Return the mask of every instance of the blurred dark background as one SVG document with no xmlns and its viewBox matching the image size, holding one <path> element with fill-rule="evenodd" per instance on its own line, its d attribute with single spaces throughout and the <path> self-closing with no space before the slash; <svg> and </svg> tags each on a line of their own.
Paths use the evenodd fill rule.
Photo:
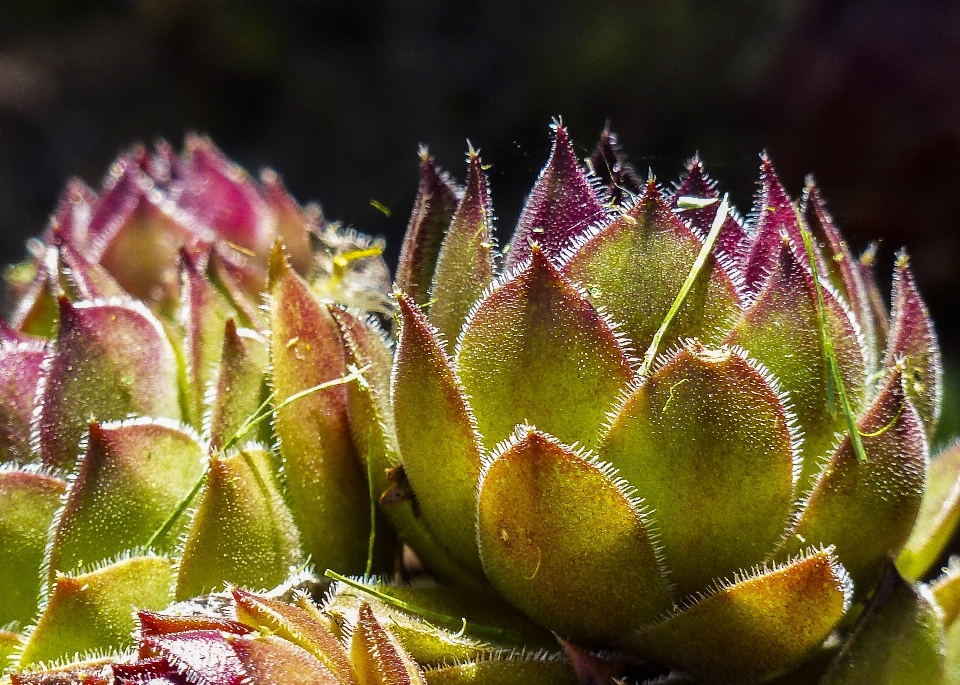
<svg viewBox="0 0 960 685">
<path fill-rule="evenodd" d="M 251 170 L 272 165 L 301 201 L 318 200 L 328 215 L 389 239 L 394 259 L 417 185 L 417 143 L 426 142 L 440 163 L 462 179 L 466 137 L 481 148 L 490 170 L 501 233 L 509 233 L 527 191 L 548 154 L 550 117 L 561 114 L 586 155 L 608 117 L 638 170 L 651 167 L 663 183 L 679 177 L 685 160 L 697 150 L 743 212 L 749 211 L 760 150 L 769 149 L 789 191 L 798 194 L 807 171 L 817 175 L 836 217 L 857 249 L 879 237 L 885 281 L 896 248 L 906 245 L 940 331 L 952 387 L 960 368 L 960 168 L 960 3 L 917 0 L 838 2 L 834 0 L 761 0 L 640 2 L 633 0 L 370 1 L 366 2 L 187 0 L 7 0 L 0 5 L 0 244 L 4 263 L 22 258 L 24 238 L 41 230 L 65 180 L 73 174 L 96 186 L 114 156 L 133 142 L 165 137 L 178 146 L 185 131 L 208 133 L 231 156 Z M 960 433 L 960 406 L 951 391 L 941 438 Z M 393 211 L 389 218 L 371 205 L 373 198 Z"/>
</svg>

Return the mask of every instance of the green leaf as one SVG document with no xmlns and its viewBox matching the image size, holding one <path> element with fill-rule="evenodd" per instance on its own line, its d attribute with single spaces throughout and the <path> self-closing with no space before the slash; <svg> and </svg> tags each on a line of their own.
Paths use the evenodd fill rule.
<svg viewBox="0 0 960 685">
<path fill-rule="evenodd" d="M 174 351 L 160 323 L 141 303 L 130 301 L 117 301 L 72 304 L 63 297 L 60 302 L 60 325 L 55 352 L 51 360 L 41 400 L 37 434 L 40 455 L 44 466 L 71 471 L 81 453 L 79 445 L 91 419 L 101 422 L 126 419 L 131 415 L 179 420 L 178 368 Z"/>
<path fill-rule="evenodd" d="M 470 148 L 469 171 L 464 195 L 454 215 L 440 251 L 431 289 L 431 302 L 429 308 L 430 321 L 442 334 L 441 340 L 447 343 L 446 352 L 450 353 L 471 308 L 494 277 L 492 224 L 493 216 L 488 184 L 479 155 Z"/>
<path fill-rule="evenodd" d="M 778 379 L 781 388 L 789 397 L 804 439 L 801 447 L 802 463 L 798 492 L 809 491 L 825 456 L 834 450 L 837 433 L 847 430 L 846 418 L 833 401 L 833 377 L 825 356 L 816 288 L 811 274 L 789 244 L 782 243 L 771 275 L 728 338 L 728 343 L 742 346 Z M 865 359 L 851 316 L 829 288 L 822 287 L 826 329 L 832 344 L 850 404 L 855 415 L 864 404 Z"/>
<path fill-rule="evenodd" d="M 532 656 L 508 656 L 450 665 L 426 671 L 425 676 L 427 685 L 577 685 L 578 681 L 570 665 L 560 659 L 540 658 Z"/>
<path fill-rule="evenodd" d="M 942 618 L 944 627 L 949 629 L 960 615 L 960 557 L 951 556 L 948 566 L 941 575 L 932 583 L 930 587 L 937 604 L 942 611 Z"/>
<path fill-rule="evenodd" d="M 179 315 L 184 331 L 184 347 L 188 385 L 188 411 L 190 423 L 199 429 L 204 415 L 204 402 L 209 384 L 215 378 L 224 343 L 223 332 L 226 321 L 233 313 L 227 301 L 199 270 L 193 259 L 186 251 L 181 251 L 181 305 Z"/>
<path fill-rule="evenodd" d="M 188 532 L 179 569 L 176 592 L 177 598 L 182 600 L 212 591 L 221 590 L 226 583 L 257 590 L 276 586 L 288 578 L 304 561 L 297 530 L 292 517 L 277 488 L 269 454 L 261 448 L 252 446 L 228 455 L 215 454 L 211 456 L 207 478 Z"/>
<path fill-rule="evenodd" d="M 792 668 L 812 653 L 831 632 L 848 607 L 851 590 L 845 572 L 828 548 L 771 569 L 760 569 L 752 574 L 735 574 L 733 582 L 720 584 L 706 596 L 660 623 L 627 636 L 626 641 L 632 651 L 653 661 L 679 669 L 705 683 L 745 685 L 762 682 Z"/>
<path fill-rule="evenodd" d="M 613 420 L 598 455 L 611 463 L 651 509 L 669 578 L 681 598 L 706 590 L 711 581 L 762 562 L 777 545 L 792 512 L 799 437 L 774 380 L 741 352 L 730 348 L 708 349 L 694 341 L 667 360 L 626 399 Z"/>
<path fill-rule="evenodd" d="M 242 427 L 245 420 L 257 414 L 264 398 L 265 373 L 268 365 L 269 355 L 265 340 L 252 329 L 237 329 L 233 319 L 228 319 L 225 325 L 219 371 L 212 389 L 212 404 L 207 428 L 211 449 L 222 448 Z M 238 437 L 237 442 L 247 439 L 255 439 L 257 431 L 253 427 Z"/>
<path fill-rule="evenodd" d="M 204 469 L 203 449 L 192 431 L 176 423 L 162 420 L 142 419 L 112 424 L 91 423 L 85 452 L 75 478 L 70 485 L 53 537 L 48 563 L 49 581 L 53 582 L 57 572 L 73 572 L 108 559 L 128 550 L 143 547 L 191 488 Z M 157 541 L 153 551 L 164 554 L 172 553 L 187 522 L 183 520 L 166 535 Z"/>
<path fill-rule="evenodd" d="M 822 681 L 822 685 L 859 685 L 867 682 L 873 685 L 940 685 L 944 683 L 944 660 L 940 620 L 928 594 L 913 587 L 900 578 L 892 564 L 888 564 L 881 586 Z"/>
<path fill-rule="evenodd" d="M 915 581 L 926 575 L 947 546 L 960 520 L 960 443 L 956 443 L 931 460 L 918 516 L 906 544 L 896 560 L 897 568 L 906 579 Z"/>
<path fill-rule="evenodd" d="M 0 585 L 3 589 L 3 599 L 0 603 L 0 627 L 12 624 L 22 627 L 35 618 L 42 585 L 41 569 L 49 530 L 55 514 L 61 505 L 61 498 L 66 490 L 66 482 L 47 474 L 30 471 L 1 468 L 0 476 L 0 547 L 3 551 L 3 562 L 0 566 Z"/>
<path fill-rule="evenodd" d="M 674 606 L 640 503 L 611 467 L 594 461 L 562 445 L 548 435 L 530 427 L 520 427 L 513 439 L 500 447 L 482 476 L 479 491 L 477 528 L 483 565 L 491 582 L 507 600 L 553 632 L 580 640 L 603 645 L 618 644 L 624 635 L 657 618 Z"/>
<path fill-rule="evenodd" d="M 643 197 L 629 212 L 588 238 L 573 254 L 564 267 L 564 275 L 582 286 L 595 306 L 604 308 L 611 318 L 618 323 L 637 351 L 646 350 L 671 307 L 704 243 L 690 228 L 673 215 L 653 181 L 649 181 Z M 706 344 L 718 344 L 740 315 L 739 295 L 731 278 L 715 257 L 711 256 L 699 272 L 661 343 L 661 350 L 678 341 L 694 335 Z"/>
<path fill-rule="evenodd" d="M 393 387 L 393 403 L 398 445 L 406 474 L 426 522 L 457 560 L 478 576 L 482 575 L 473 523 L 476 515 L 476 488 L 481 468 L 479 439 L 465 394 L 436 335 L 417 305 L 401 293 L 398 298 L 401 328 L 396 357 Z"/>
<path fill-rule="evenodd" d="M 362 604 L 359 613 L 350 644 L 350 652 L 351 658 L 357 669 L 359 685 L 426 685 L 422 671 L 406 652 L 389 630 L 379 622 L 368 604 Z"/>
<path fill-rule="evenodd" d="M 596 447 L 599 431 L 613 402 L 634 377 L 629 360 L 614 329 L 566 277 L 562 276 L 535 245 L 530 264 L 480 302 L 467 323 L 457 351 L 456 367 L 476 417 L 484 448 L 491 451 L 498 442 L 510 437 L 516 425 L 529 421 L 566 443 Z"/>
<path fill-rule="evenodd" d="M 346 388 L 341 384 L 311 394 L 276 410 L 274 425 L 283 463 L 288 500 L 303 537 L 304 550 L 319 568 L 336 568 L 346 573 L 362 573 L 366 565 L 370 527 L 368 483 L 350 434 Z M 299 392 L 346 375 L 344 348 L 336 322 L 330 313 L 330 305 L 317 302 L 304 283 L 289 267 L 278 245 L 272 254 L 269 293 L 271 368 L 270 380 L 278 404 Z"/>
<path fill-rule="evenodd" d="M 867 457 L 866 461 L 857 460 L 848 435 L 841 443 L 819 477 L 799 516 L 796 526 L 778 553 L 779 559 L 809 545 L 835 545 L 837 557 L 853 579 L 859 600 L 867 597 L 878 580 L 885 560 L 888 556 L 897 554 L 907 540 L 919 509 L 925 478 L 927 447 L 922 425 L 912 405 L 906 400 L 900 371 L 895 371 L 857 423 Z"/>
<path fill-rule="evenodd" d="M 132 607 L 156 611 L 164 608 L 173 601 L 174 563 L 167 558 L 155 556 L 142 556 L 120 560 L 98 569 L 77 575 L 57 575 L 39 621 L 30 635 L 18 665 L 22 668 L 38 662 L 46 662 L 98 650 L 122 649 L 133 644 L 135 623 Z"/>
</svg>

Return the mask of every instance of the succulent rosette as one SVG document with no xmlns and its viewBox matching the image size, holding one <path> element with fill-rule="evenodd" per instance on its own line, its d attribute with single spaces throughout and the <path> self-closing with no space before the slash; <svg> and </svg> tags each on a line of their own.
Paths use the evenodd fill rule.
<svg viewBox="0 0 960 685">
<path fill-rule="evenodd" d="M 672 189 L 638 178 L 607 130 L 584 166 L 558 123 L 551 154 L 525 205 L 509 247 L 498 248 L 485 169 L 472 147 L 462 188 L 420 152 L 421 179 L 391 297 L 381 243 L 325 221 L 317 207 L 301 207 L 269 170 L 256 182 L 205 139 L 190 136 L 181 155 L 165 144 L 121 155 L 98 192 L 71 181 L 46 233 L 31 245 L 31 259 L 8 272 L 15 308 L 0 336 L 0 651 L 14 684 L 263 685 L 303 682 L 349 685 L 756 684 L 960 684 L 960 563 L 924 584 L 960 521 L 960 447 L 929 457 L 941 405 L 942 373 L 936 336 L 904 254 L 897 255 L 889 312 L 873 276 L 874 248 L 857 259 L 838 231 L 812 180 L 795 204 L 763 156 L 756 204 L 746 220 L 727 204 L 696 157 Z M 312 568 L 334 580 L 320 604 Z"/>
<path fill-rule="evenodd" d="M 0 606 L 0 652 L 16 654 L 20 667 L 131 643 L 132 605 L 149 611 L 232 584 L 258 589 L 275 587 L 311 563 L 355 574 L 392 568 L 393 543 L 386 525 L 377 541 L 371 541 L 372 511 L 364 464 L 352 437 L 347 385 L 362 376 L 360 352 L 389 360 L 387 344 L 371 313 L 388 311 L 388 275 L 379 243 L 324 221 L 317 208 L 300 208 L 271 171 L 258 184 L 203 138 L 191 138 L 179 157 L 162 143 L 152 155 L 139 148 L 115 162 L 99 194 L 73 181 L 32 259 L 12 272 L 19 298 L 9 325 L 0 330 L 0 421 L 0 585 L 5 589 Z"/>
<path fill-rule="evenodd" d="M 795 667 L 862 612 L 883 577 L 885 565 L 903 551 L 901 569 L 913 579 L 928 571 L 956 520 L 944 521 L 945 493 L 929 496 L 920 521 L 930 529 L 909 542 L 928 480 L 929 448 L 940 410 L 942 372 L 935 334 L 904 254 L 897 258 L 889 316 L 874 283 L 869 254 L 858 261 L 837 230 L 811 180 L 795 205 L 764 156 L 756 205 L 746 222 L 726 206 L 696 158 L 673 190 L 636 180 L 607 135 L 591 160 L 594 174 L 580 166 L 563 126 L 556 126 L 552 153 L 527 201 L 501 267 L 494 241 L 487 183 L 479 156 L 471 150 L 467 184 L 460 195 L 445 177 L 425 163 L 418 201 L 398 270 L 400 329 L 392 376 L 393 415 L 404 480 L 425 524 L 441 545 L 421 551 L 402 526 L 400 532 L 441 576 L 457 563 L 449 582 L 488 582 L 507 600 L 550 630 L 583 646 L 623 651 L 704 682 L 759 683 Z M 939 487 L 952 492 L 957 473 L 943 458 L 933 462 Z M 931 607 L 904 585 L 915 606 Z"/>
</svg>

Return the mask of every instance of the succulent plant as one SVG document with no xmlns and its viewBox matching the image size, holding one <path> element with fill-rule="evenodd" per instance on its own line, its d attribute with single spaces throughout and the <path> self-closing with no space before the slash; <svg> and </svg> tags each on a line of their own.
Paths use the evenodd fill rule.
<svg viewBox="0 0 960 685">
<path fill-rule="evenodd" d="M 129 643 L 134 624 L 129 605 L 151 610 L 223 587 L 223 582 L 268 589 L 285 581 L 308 561 L 355 574 L 392 569 L 393 541 L 386 525 L 372 547 L 370 499 L 364 467 L 351 436 L 346 383 L 358 377 L 363 361 L 348 370 L 354 349 L 389 360 L 388 347 L 369 313 L 386 310 L 389 278 L 379 243 L 324 221 L 316 208 L 301 209 L 270 171 L 257 184 L 204 139 L 190 138 L 181 157 L 162 144 L 153 155 L 137 149 L 116 161 L 99 195 L 73 181 L 32 261 L 15 269 L 20 297 L 0 347 L 5 382 L 0 394 L 3 429 L 0 457 L 0 580 L 6 591 L 0 605 L 5 651 L 16 648 L 20 666 Z"/>
<path fill-rule="evenodd" d="M 940 409 L 942 374 L 936 336 L 904 254 L 897 255 L 889 315 L 874 279 L 872 249 L 857 259 L 839 233 L 812 180 L 794 204 L 764 155 L 755 209 L 743 220 L 718 193 L 696 157 L 674 189 L 637 177 L 607 130 L 584 167 L 562 126 L 555 124 L 553 148 L 506 249 L 497 248 L 487 178 L 478 152 L 470 148 L 466 183 L 461 189 L 421 150 L 421 182 L 398 265 L 393 303 L 378 243 L 325 222 L 318 210 L 300 208 L 270 171 L 256 184 L 204 139 L 189 138 L 184 155 L 136 150 L 118 160 L 99 195 L 74 181 L 31 260 L 10 271 L 17 306 L 0 344 L 0 364 L 11 381 L 1 391 L 0 579 L 11 592 L 0 603 L 0 650 L 15 654 L 15 682 L 192 683 L 641 683 L 960 683 L 960 565 L 925 583 L 960 519 L 960 447 L 929 458 Z M 310 567 L 336 580 L 319 606 L 288 588 L 318 589 Z M 268 597 L 247 592 L 282 585 Z"/>
</svg>

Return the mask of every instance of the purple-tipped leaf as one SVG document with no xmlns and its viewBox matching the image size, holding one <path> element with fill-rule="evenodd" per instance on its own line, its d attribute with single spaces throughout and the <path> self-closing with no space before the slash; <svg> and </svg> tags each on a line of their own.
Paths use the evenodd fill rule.
<svg viewBox="0 0 960 685">
<path fill-rule="evenodd" d="M 210 630 L 195 630 L 161 636 L 147 636 L 142 639 L 140 645 L 140 658 L 161 657 L 166 660 L 175 671 L 193 685 L 244 685 L 250 681 L 241 661 L 233 649 L 226 633 Z"/>
<path fill-rule="evenodd" d="M 606 189 L 612 203 L 616 205 L 622 205 L 628 198 L 641 194 L 644 184 L 630 164 L 626 162 L 623 156 L 615 133 L 611 132 L 608 125 L 602 132 L 596 147 L 587 161 L 590 169 Z"/>
<path fill-rule="evenodd" d="M 360 573 L 365 569 L 370 525 L 368 485 L 350 433 L 346 386 L 340 384 L 311 393 L 277 410 L 274 423 L 285 475 L 288 501 L 303 534 L 304 549 L 317 567 L 332 568 L 345 573 Z M 317 302 L 301 279 L 290 269 L 278 245 L 272 254 L 269 309 L 271 361 L 271 381 L 276 407 L 297 393 L 347 375 L 343 345 L 335 319 L 330 314 L 330 305 Z M 338 525 L 327 525 L 335 519 Z"/>
<path fill-rule="evenodd" d="M 505 265 L 507 272 L 519 266 L 531 257 L 531 243 L 538 244 L 548 259 L 557 260 L 564 249 L 577 237 L 596 224 L 606 220 L 607 213 L 603 203 L 581 167 L 568 136 L 566 128 L 559 124 L 554 126 L 554 140 L 550 156 L 527 199 L 511 242 Z"/>
<path fill-rule="evenodd" d="M 0 341 L 0 385 L 0 464 L 11 462 L 28 463 L 32 459 L 30 442 L 31 422 L 46 351 L 43 342 L 10 341 Z"/>
<path fill-rule="evenodd" d="M 492 223 L 493 217 L 488 184 L 479 156 L 471 149 L 467 182 L 463 197 L 454 215 L 440 251 L 432 284 L 429 311 L 431 323 L 438 328 L 447 344 L 446 352 L 450 353 L 471 308 L 494 278 Z"/>
<path fill-rule="evenodd" d="M 817 297 L 812 275 L 791 245 L 779 240 L 779 249 L 773 270 L 762 289 L 728 337 L 728 343 L 741 346 L 772 373 L 788 396 L 799 427 L 804 437 L 801 452 L 803 460 L 797 492 L 807 491 L 815 478 L 824 458 L 832 452 L 836 442 L 836 433 L 847 430 L 847 423 L 827 363 L 823 342 Z M 855 325 L 848 311 L 827 286 L 821 282 L 821 290 L 824 300 L 826 330 L 830 337 L 849 401 L 854 413 L 859 412 L 864 402 L 865 359 Z"/>
<path fill-rule="evenodd" d="M 919 509 L 924 486 L 927 457 L 927 445 L 919 417 L 905 396 L 901 374 L 895 371 L 888 379 L 870 406 L 857 422 L 867 459 L 859 462 L 847 435 L 822 472 L 793 529 L 778 554 L 780 558 L 811 545 L 835 544 L 837 556 L 853 579 L 859 599 L 867 596 L 878 581 L 885 558 L 898 553 L 909 536 Z"/>
<path fill-rule="evenodd" d="M 430 297 L 429 293 L 442 243 L 458 204 L 457 189 L 446 173 L 436 167 L 426 148 L 420 148 L 420 182 L 414 206 L 401 249 L 395 282 L 399 289 L 420 304 L 426 303 Z"/>
<path fill-rule="evenodd" d="M 367 603 L 363 603 L 360 608 L 359 614 L 350 643 L 350 655 L 357 670 L 359 682 L 363 685 L 427 685 L 424 674 L 392 633 L 380 623 Z"/>
<path fill-rule="evenodd" d="M 901 253 L 898 257 L 894 273 L 891 320 L 883 366 L 888 368 L 899 362 L 903 364 L 906 392 L 924 424 L 928 438 L 932 440 L 940 416 L 943 388 L 943 371 L 938 342 L 928 310 L 919 293 L 905 253 Z"/>
<path fill-rule="evenodd" d="M 588 447 L 596 447 L 599 429 L 615 399 L 634 377 L 630 361 L 614 329 L 572 282 L 563 276 L 540 249 L 534 247 L 531 262 L 514 279 L 500 286 L 480 303 L 466 324 L 457 353 L 456 367 L 476 417 L 484 448 L 489 450 L 512 434 L 515 426 L 528 421 L 568 444 L 577 442 Z"/>
<path fill-rule="evenodd" d="M 47 563 L 51 583 L 58 572 L 73 572 L 82 567 L 112 558 L 128 550 L 145 546 L 190 490 L 203 471 L 203 449 L 192 432 L 172 422 L 144 420 L 117 424 L 91 423 L 86 441 L 87 446 L 75 478 L 72 482 L 55 530 Z M 187 522 L 183 517 L 163 538 L 156 541 L 153 550 L 162 553 L 173 553 Z"/>
<path fill-rule="evenodd" d="M 671 205 L 675 215 L 690 226 L 701 238 L 705 238 L 709 233 L 720 205 L 720 198 L 713 181 L 708 177 L 698 156 L 694 156 L 687 164 L 687 171 L 673 195 Z M 747 239 L 747 235 L 740 221 L 732 214 L 727 214 L 714 246 L 714 254 L 718 255 L 732 272 L 740 273 L 744 257 L 743 252 Z M 691 205 L 689 201 L 691 198 L 702 202 Z M 710 204 L 703 203 L 712 200 Z"/>
<path fill-rule="evenodd" d="M 60 325 L 54 352 L 50 360 L 35 431 L 41 459 L 45 466 L 70 471 L 80 455 L 79 444 L 91 418 L 101 422 L 141 416 L 179 420 L 178 371 L 175 353 L 160 323 L 141 305 L 118 300 L 114 301 L 72 304 L 63 297 L 60 302 Z"/>
<path fill-rule="evenodd" d="M 638 354 L 646 350 L 674 302 L 703 244 L 703 240 L 672 214 L 655 183 L 647 183 L 645 194 L 630 211 L 589 238 L 572 256 L 564 267 L 564 275 L 581 285 L 594 305 L 605 310 L 630 341 Z M 661 344 L 663 350 L 675 341 L 694 336 L 709 344 L 719 342 L 737 319 L 741 311 L 737 289 L 722 265 L 714 257 L 708 259 Z"/>
<path fill-rule="evenodd" d="M 751 243 L 747 246 L 744 266 L 745 284 L 749 292 L 757 293 L 763 287 L 770 275 L 776 268 L 782 245 L 781 236 L 786 235 L 795 248 L 800 248 L 803 244 L 795 208 L 775 172 L 769 158 L 764 154 L 761 158 L 759 189 L 753 212 L 754 230 Z"/>
</svg>

